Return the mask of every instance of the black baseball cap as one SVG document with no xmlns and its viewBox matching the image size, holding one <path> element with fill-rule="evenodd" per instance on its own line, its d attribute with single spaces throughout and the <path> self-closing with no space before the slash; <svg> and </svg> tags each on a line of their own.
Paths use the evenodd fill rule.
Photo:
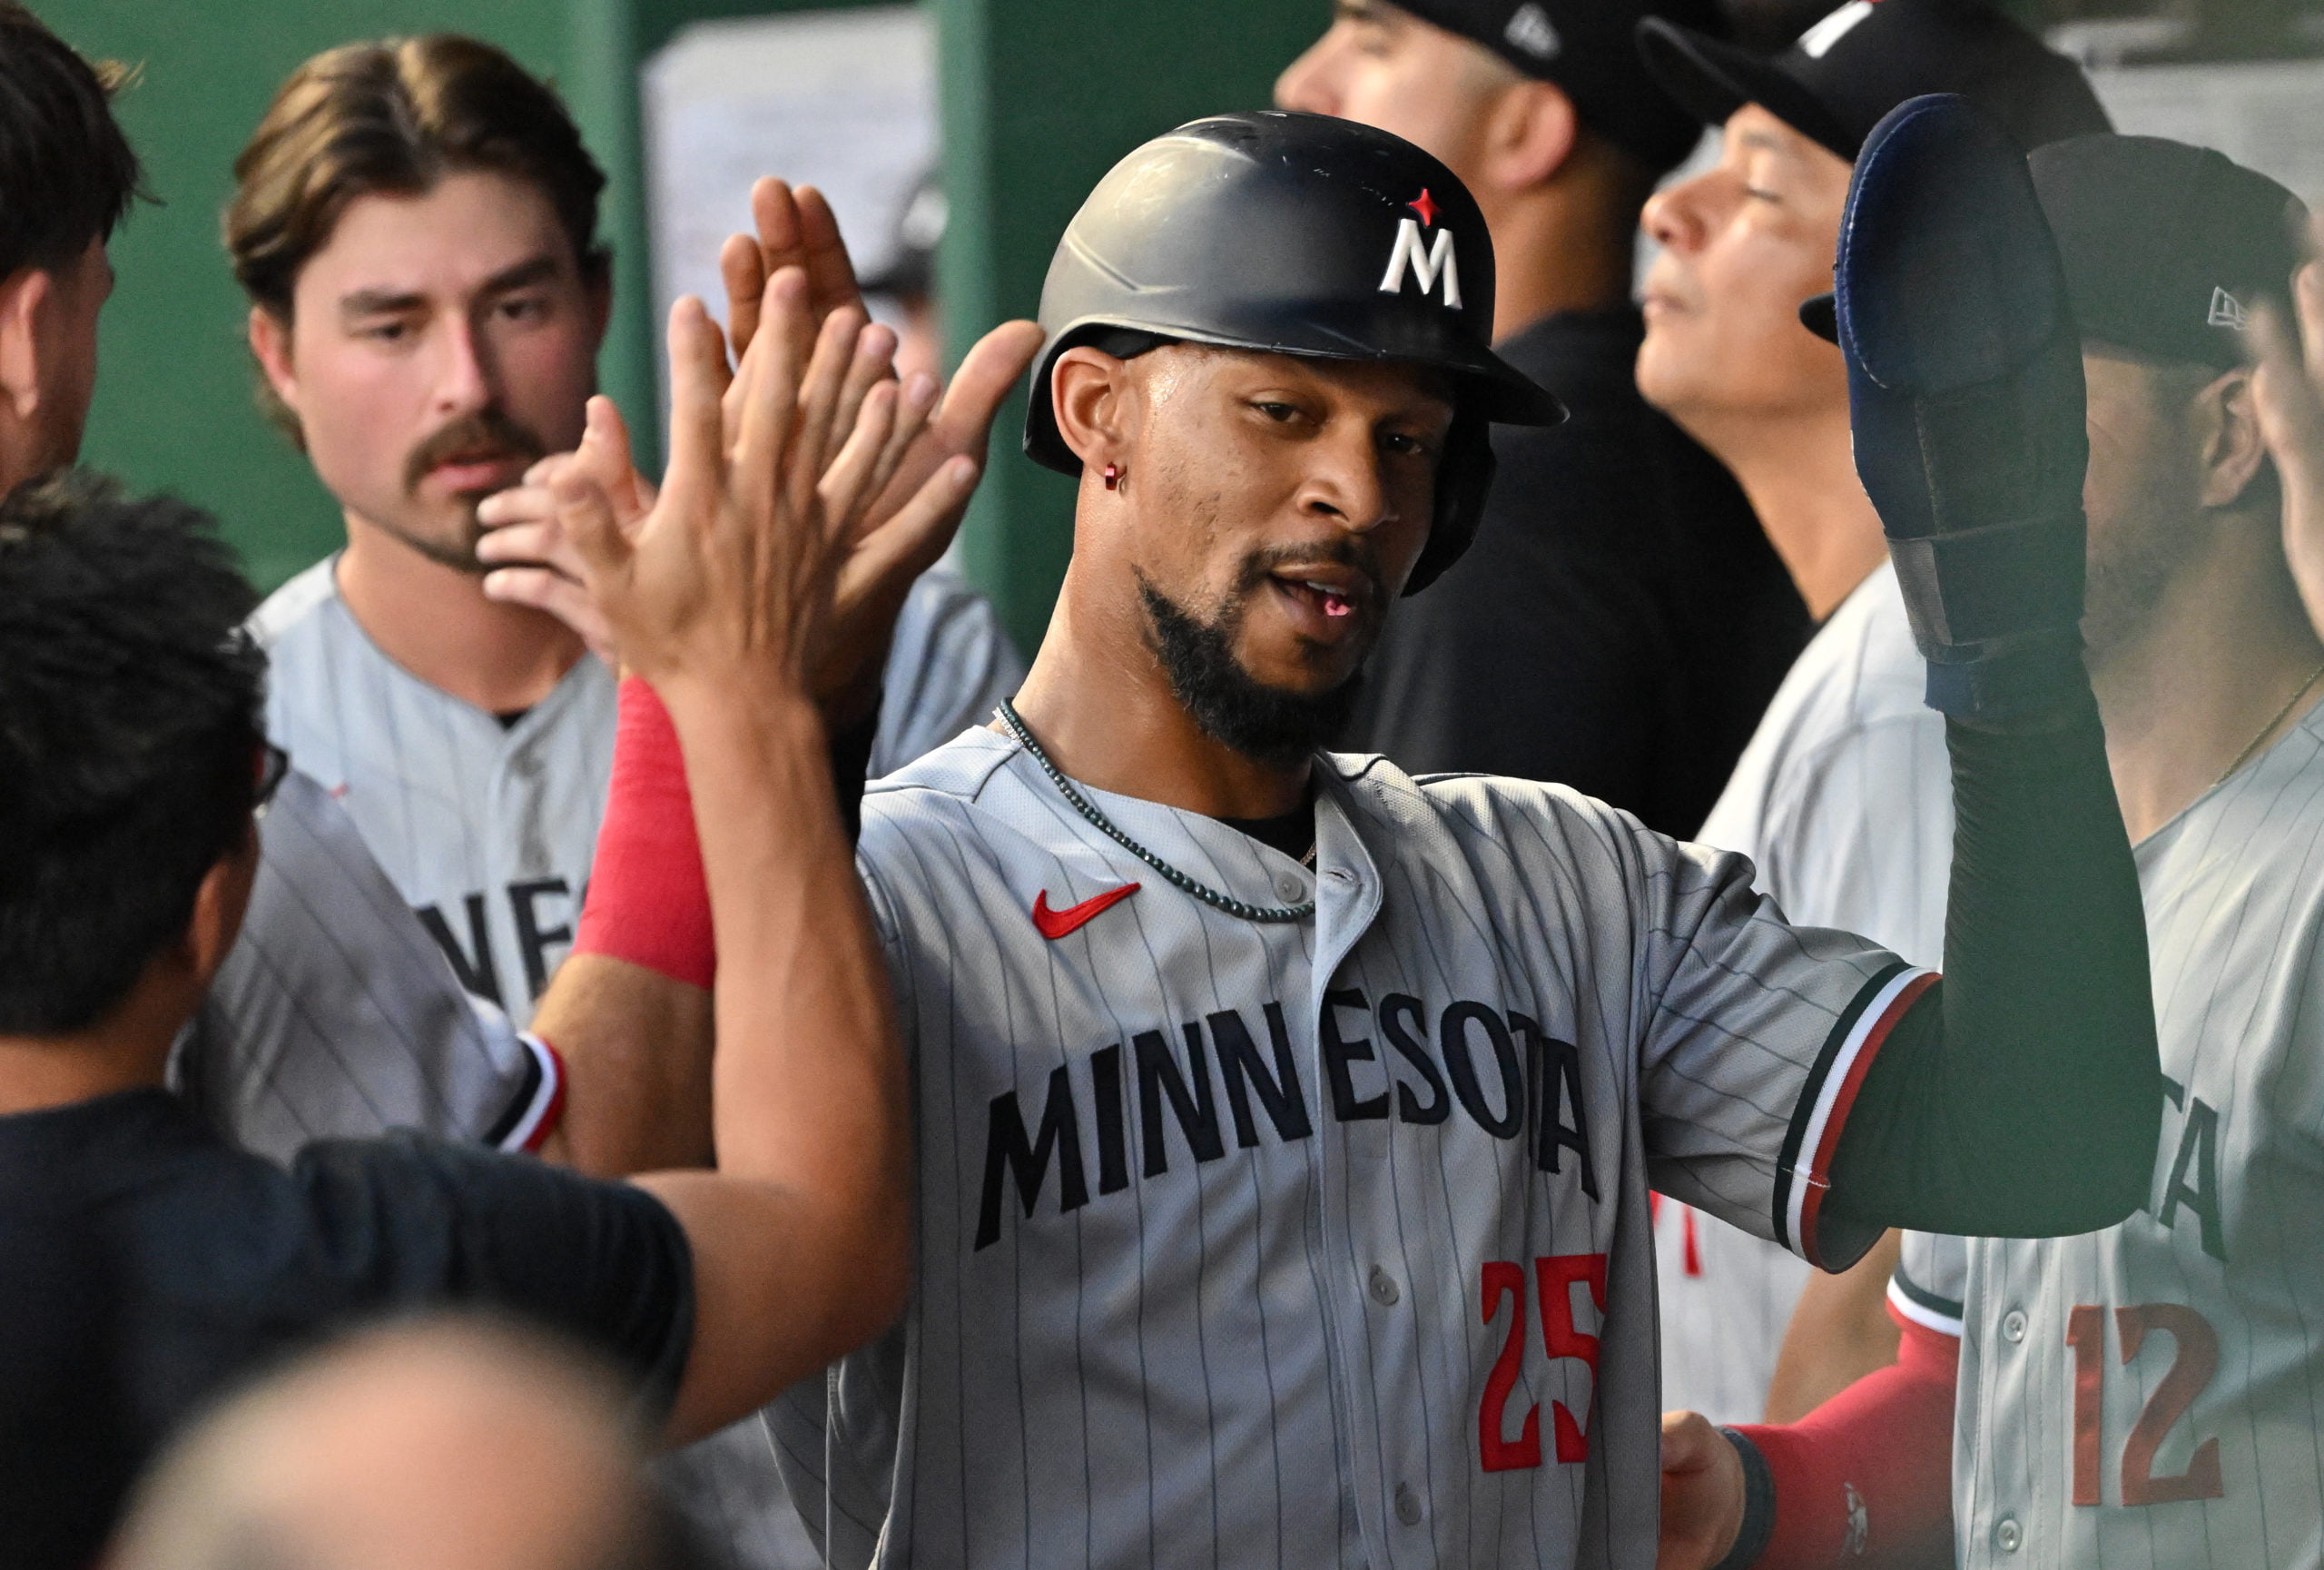
<svg viewBox="0 0 2324 1570">
<path fill-rule="evenodd" d="M 2027 159 L 2032 178 L 2063 264 L 2070 305 L 2081 336 L 2163 358 L 2230 368 L 2249 358 L 2241 331 L 2253 306 L 2267 299 L 2289 311 L 2291 274 L 2305 262 L 2306 206 L 2278 183 L 2211 151 L 2161 138 L 2106 133 L 2073 138 L 2039 148 Z M 1827 340 L 1837 340 L 1831 295 L 1820 295 L 1802 306 L 1802 322 Z"/>
<path fill-rule="evenodd" d="M 2241 329 L 2250 310 L 2264 298 L 2288 310 L 2292 273 L 2304 262 L 2307 208 L 2284 186 L 2212 151 L 2162 138 L 2108 134 L 2079 137 L 2038 149 L 2028 159 L 2034 183 L 2059 247 L 2073 311 L 2083 335 L 2140 351 L 2229 368 L 2247 359 Z"/>
<path fill-rule="evenodd" d="M 1727 28 L 1713 0 L 1393 0 L 1397 6 L 1422 20 L 1479 44 L 1528 76 L 1553 83 L 1571 98 L 1582 123 L 1660 173 L 1683 160 L 1699 140 L 1702 122 L 1664 95 L 1646 71 L 1634 39 L 1640 22 L 1650 15 L 1667 18 L 1703 35 L 1723 35 Z"/>
<path fill-rule="evenodd" d="M 1933 94 L 1961 94 L 2026 148 L 2112 128 L 2080 67 L 1979 0 L 1848 0 L 1807 29 L 1786 52 L 1770 59 L 1686 27 L 1650 16 L 1637 25 L 1638 46 L 1653 78 L 1705 123 L 1719 123 L 1746 104 L 1756 104 L 1851 163 L 1875 124 L 1910 98 Z"/>
</svg>

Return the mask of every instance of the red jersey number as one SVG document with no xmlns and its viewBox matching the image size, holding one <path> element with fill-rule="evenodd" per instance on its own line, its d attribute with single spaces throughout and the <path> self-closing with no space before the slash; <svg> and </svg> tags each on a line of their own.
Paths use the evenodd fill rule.
<svg viewBox="0 0 2324 1570">
<path fill-rule="evenodd" d="M 2176 1345 L 2173 1361 L 2141 1410 L 2125 1442 L 2119 1478 L 2122 1505 L 2138 1506 L 2224 1496 L 2217 1437 L 2205 1438 L 2195 1448 L 2185 1472 L 2159 1477 L 2153 1475 L 2154 1458 L 2169 1431 L 2186 1415 L 2216 1372 L 2219 1351 L 2216 1331 L 2196 1309 L 2179 1304 L 2159 1303 L 2120 1307 L 2114 1311 L 2122 1364 L 2135 1360 L 2151 1332 L 2166 1332 Z M 2066 1338 L 2073 1352 L 2073 1504 L 2100 1506 L 2104 1372 L 2104 1310 L 2097 1305 L 2082 1305 L 2071 1309 Z"/>
<path fill-rule="evenodd" d="M 1514 1261 L 1488 1261 L 1482 1269 L 1482 1319 L 1489 1327 L 1500 1317 L 1504 1300 L 1510 1304 L 1510 1324 L 1485 1384 L 1478 1414 L 1482 1469 L 1492 1472 L 1539 1467 L 1542 1459 L 1538 1404 L 1528 1407 L 1514 1439 L 1507 1432 L 1506 1406 L 1522 1371 L 1527 1318 L 1527 1271 Z M 1581 1360 L 1590 1375 L 1593 1402 L 1600 1347 L 1599 1338 L 1578 1328 L 1573 1294 L 1577 1288 L 1587 1288 L 1593 1308 L 1602 1317 L 1606 1307 L 1607 1256 L 1597 1254 L 1538 1257 L 1533 1262 L 1533 1281 L 1541 1302 L 1542 1341 L 1548 1358 Z M 1589 1431 L 1564 1402 L 1551 1400 L 1555 1457 L 1561 1464 L 1588 1460 Z"/>
</svg>

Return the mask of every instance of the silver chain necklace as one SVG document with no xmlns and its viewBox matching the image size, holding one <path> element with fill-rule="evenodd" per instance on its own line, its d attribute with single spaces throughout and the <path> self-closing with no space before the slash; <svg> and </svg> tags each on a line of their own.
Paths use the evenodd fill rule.
<svg viewBox="0 0 2324 1570">
<path fill-rule="evenodd" d="M 1024 747 L 1067 801 L 1091 824 L 1163 876 L 1170 884 L 1233 916 L 1256 923 L 1276 923 L 1303 921 L 1313 915 L 1317 906 L 1313 899 L 1294 905 L 1267 907 L 1252 905 L 1215 890 L 1174 867 L 1124 833 L 1067 779 L 1035 739 L 1009 700 L 1003 698 L 997 711 L 1015 739 Z"/>
</svg>

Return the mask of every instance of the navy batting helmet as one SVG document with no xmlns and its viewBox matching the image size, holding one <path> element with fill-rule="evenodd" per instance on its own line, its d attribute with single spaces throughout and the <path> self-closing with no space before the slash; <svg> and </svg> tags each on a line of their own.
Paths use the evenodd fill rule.
<svg viewBox="0 0 2324 1570">
<path fill-rule="evenodd" d="M 1493 468 L 1488 422 L 1549 425 L 1565 417 L 1559 401 L 1490 350 L 1495 272 L 1490 234 L 1472 196 L 1443 163 L 1390 133 L 1330 116 L 1268 111 L 1217 116 L 1188 123 L 1133 151 L 1100 182 L 1064 232 L 1047 276 L 1039 315 L 1049 340 L 1031 388 L 1023 449 L 1036 462 L 1073 476 L 1082 466 L 1057 431 L 1049 386 L 1056 358 L 1073 346 L 1177 341 L 1315 358 L 1413 363 L 1448 373 L 1456 388 L 1456 417 L 1440 468 L 1434 527 L 1404 590 L 1415 593 L 1458 558 L 1474 535 Z"/>
</svg>

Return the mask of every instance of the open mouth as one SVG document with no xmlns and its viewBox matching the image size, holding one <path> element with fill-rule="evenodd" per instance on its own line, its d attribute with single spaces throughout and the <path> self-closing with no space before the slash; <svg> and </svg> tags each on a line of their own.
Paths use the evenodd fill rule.
<svg viewBox="0 0 2324 1570">
<path fill-rule="evenodd" d="M 1354 584 L 1337 576 L 1329 578 L 1294 573 L 1276 572 L 1269 575 L 1276 589 L 1329 621 L 1350 617 L 1355 610 L 1358 591 Z"/>
</svg>

